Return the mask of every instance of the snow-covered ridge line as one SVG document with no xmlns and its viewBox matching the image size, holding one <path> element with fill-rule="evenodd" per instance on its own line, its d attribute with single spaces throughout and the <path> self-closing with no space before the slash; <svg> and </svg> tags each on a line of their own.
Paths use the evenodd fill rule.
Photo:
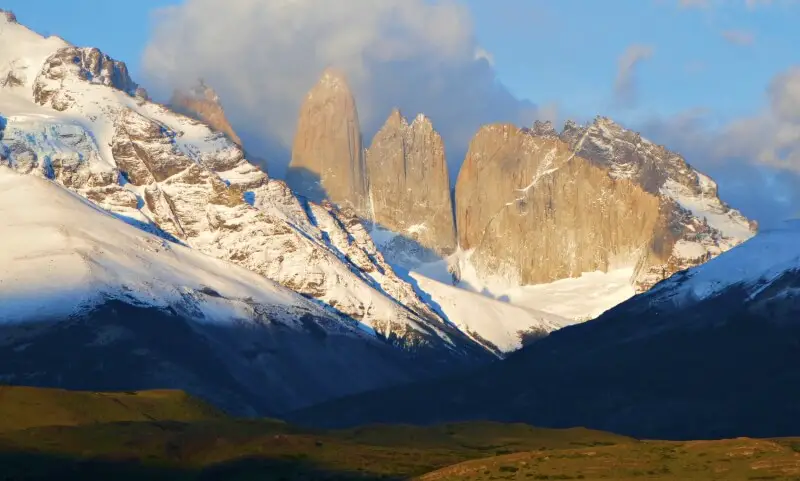
<svg viewBox="0 0 800 481">
<path fill-rule="evenodd" d="M 23 173 L 48 178 L 135 225 L 176 240 L 207 255 L 234 263 L 324 304 L 327 308 L 356 320 L 404 349 L 429 351 L 465 359 L 484 356 L 485 352 L 465 335 L 451 328 L 416 295 L 412 286 L 397 277 L 375 249 L 359 222 L 341 210 L 329 209 L 324 213 L 334 221 L 323 223 L 313 222 L 299 201 L 282 182 L 273 180 L 245 159 L 243 149 L 204 124 L 147 100 L 129 77 L 123 63 L 111 59 L 95 49 L 75 48 L 58 39 L 45 39 L 20 25 L 5 23 L 0 30 L 0 73 L 12 72 L 26 81 L 0 88 L 0 115 L 7 119 L 0 145 L 0 163 Z"/>
<path fill-rule="evenodd" d="M 256 319 L 255 310 L 258 305 L 310 313 L 325 314 L 315 304 L 265 278 L 247 270 L 202 254 L 192 249 L 171 243 L 127 225 L 80 197 L 47 180 L 19 174 L 8 168 L 0 166 L 0 229 L 4 234 L 0 244 L 0 262 L 4 267 L 0 273 L 0 302 L 3 306 L 0 317 L 3 322 L 18 322 L 70 315 L 110 299 L 119 299 L 131 303 L 158 307 L 179 306 L 191 298 L 201 314 L 194 319 L 199 322 L 232 322 Z M 342 330 L 355 330 L 354 326 L 343 323 Z"/>
</svg>

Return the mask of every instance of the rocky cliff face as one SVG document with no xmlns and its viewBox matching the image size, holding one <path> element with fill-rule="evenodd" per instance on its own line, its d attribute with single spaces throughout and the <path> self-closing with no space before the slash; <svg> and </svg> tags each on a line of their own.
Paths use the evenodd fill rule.
<svg viewBox="0 0 800 481">
<path fill-rule="evenodd" d="M 486 358 L 487 352 L 431 310 L 416 294 L 412 286 L 399 278 L 386 263 L 350 209 L 321 206 L 296 197 L 283 182 L 273 180 L 246 160 L 242 149 L 227 138 L 203 124 L 138 96 L 123 64 L 92 50 L 61 46 L 43 58 L 38 77 L 29 80 L 31 88 L 0 89 L 0 96 L 13 96 L 13 116 L 2 110 L 3 137 L 0 141 L 1 162 L 18 171 L 51 178 L 127 222 L 220 259 L 226 260 L 262 275 L 361 323 L 372 335 L 442 366 Z M 44 52 L 50 47 L 48 41 L 17 25 L 13 35 L 23 35 Z M 0 51 L 10 52 L 18 43 L 13 36 L 0 36 Z"/>
<path fill-rule="evenodd" d="M 205 123 L 215 130 L 224 133 L 231 141 L 240 146 L 242 145 L 241 140 L 235 132 L 227 119 L 219 98 L 215 91 L 201 80 L 197 85 L 185 91 L 175 91 L 170 102 L 170 107 L 175 111 L 194 118 Z"/>
<path fill-rule="evenodd" d="M 634 268 L 633 284 L 640 292 L 676 272 L 701 263 L 751 237 L 756 226 L 718 199 L 716 184 L 708 177 L 690 167 L 683 158 L 604 118 L 599 118 L 587 128 L 568 121 L 560 135 L 549 122 L 537 122 L 530 130 L 501 125 L 484 127 L 475 137 L 459 176 L 456 192 L 457 218 L 460 247 L 466 251 L 479 276 L 488 281 L 510 286 L 549 282 L 597 270 L 606 271 L 615 268 Z"/>
<path fill-rule="evenodd" d="M 662 279 L 676 272 L 702 263 L 752 237 L 757 232 L 757 225 L 720 200 L 716 183 L 707 176 L 691 167 L 683 157 L 649 141 L 636 132 L 625 129 L 608 118 L 599 117 L 590 125 L 583 127 L 569 121 L 560 136 L 577 154 L 606 170 L 611 178 L 631 180 L 648 192 L 659 197 L 662 203 L 659 225 L 651 243 L 650 255 L 640 266 L 636 281 L 639 290 L 645 290 Z"/>
<path fill-rule="evenodd" d="M 442 138 L 434 129 L 429 119 L 420 114 L 410 125 L 399 111 L 395 109 L 374 139 L 366 154 L 370 188 L 369 195 L 372 219 L 378 228 L 399 234 L 381 247 L 384 252 L 410 253 L 407 245 L 411 240 L 420 250 L 439 255 L 451 255 L 456 249 L 455 227 L 453 216 L 449 177 Z M 427 252 L 417 252 L 415 257 L 425 259 Z"/>
<path fill-rule="evenodd" d="M 126 66 L 123 62 L 115 61 L 96 48 L 81 48 L 70 46 L 59 50 L 48 58 L 34 84 L 34 101 L 41 105 L 48 105 L 59 111 L 63 111 L 69 108 L 75 100 L 70 94 L 68 89 L 64 88 L 64 83 L 74 79 L 78 79 L 91 83 L 114 88 L 133 95 L 145 96 L 138 86 L 130 77 Z"/>
<path fill-rule="evenodd" d="M 529 130 L 502 124 L 483 127 L 474 138 L 458 178 L 456 189 L 457 221 L 460 247 L 469 253 L 471 262 L 480 276 L 495 283 L 511 286 L 549 282 L 598 270 L 604 271 L 633 262 L 647 250 L 659 215 L 659 199 L 628 180 L 614 180 L 601 168 L 574 153 L 567 144 L 552 136 L 539 137 Z"/>
<path fill-rule="evenodd" d="M 362 217 L 368 217 L 367 196 L 367 176 L 359 120 L 354 97 L 341 73 L 328 69 L 307 96 L 300 112 L 287 178 L 289 185 L 297 192 L 314 201 L 328 199 L 341 206 L 351 206 Z"/>
</svg>

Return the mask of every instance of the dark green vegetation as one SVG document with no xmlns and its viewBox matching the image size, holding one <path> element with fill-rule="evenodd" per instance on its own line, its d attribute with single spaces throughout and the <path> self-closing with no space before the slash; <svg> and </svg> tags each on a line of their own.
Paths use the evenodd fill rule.
<svg viewBox="0 0 800 481">
<path fill-rule="evenodd" d="M 273 420 L 245 420 L 230 418 L 178 390 L 131 393 L 95 393 L 12 387 L 5 387 L 0 389 L 0 480 L 210 480 L 275 480 L 528 479 L 599 479 L 622 480 L 647 479 L 791 479 L 800 473 L 800 440 L 747 440 L 675 443 L 638 441 L 630 438 L 584 429 L 550 430 L 523 425 L 476 422 L 423 427 L 403 426 L 370 426 L 338 431 L 312 431 Z"/>
</svg>

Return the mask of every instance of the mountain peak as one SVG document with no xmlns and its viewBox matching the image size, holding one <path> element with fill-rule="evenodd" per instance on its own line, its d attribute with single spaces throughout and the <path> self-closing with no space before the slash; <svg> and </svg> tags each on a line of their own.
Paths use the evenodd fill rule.
<svg viewBox="0 0 800 481">
<path fill-rule="evenodd" d="M 398 110 L 394 109 L 385 124 L 375 135 L 366 155 L 372 221 L 383 229 L 397 234 L 385 236 L 378 242 L 390 261 L 401 265 L 407 261 L 426 261 L 437 260 L 439 255 L 448 255 L 456 250 L 455 231 L 448 173 L 443 140 L 428 117 L 419 113 L 410 125 Z"/>
<path fill-rule="evenodd" d="M 203 79 L 198 79 L 196 84 L 185 90 L 176 90 L 173 94 L 170 104 L 175 110 L 205 123 L 214 129 L 227 135 L 230 140 L 240 146 L 242 142 L 230 124 L 225 113 L 219 97 L 212 87 L 206 84 Z"/>
<path fill-rule="evenodd" d="M 335 67 L 329 66 L 323 72 L 318 82 L 309 94 L 309 95 L 320 90 L 323 90 L 335 92 L 342 92 L 348 95 L 352 95 L 350 87 L 347 80 L 347 77 L 343 71 Z"/>
<path fill-rule="evenodd" d="M 553 125 L 551 121 L 542 121 L 536 120 L 533 125 L 532 131 L 535 135 L 545 137 L 557 137 L 558 134 Z"/>
<path fill-rule="evenodd" d="M 404 116 L 399 108 L 394 108 L 391 112 L 384 125 L 399 128 L 403 128 L 408 126 L 407 120 Z"/>
<path fill-rule="evenodd" d="M 300 108 L 292 151 L 292 157 L 287 174 L 287 181 L 294 191 L 314 201 L 328 199 L 340 206 L 350 205 L 362 216 L 368 217 L 366 196 L 367 186 L 361 130 L 355 99 L 347 84 L 343 73 L 337 69 L 329 67 L 323 73 L 319 81 L 309 92 Z"/>
<path fill-rule="evenodd" d="M 412 127 L 426 127 L 432 129 L 433 127 L 432 120 L 423 113 L 419 113 L 415 118 L 412 123 Z"/>
</svg>

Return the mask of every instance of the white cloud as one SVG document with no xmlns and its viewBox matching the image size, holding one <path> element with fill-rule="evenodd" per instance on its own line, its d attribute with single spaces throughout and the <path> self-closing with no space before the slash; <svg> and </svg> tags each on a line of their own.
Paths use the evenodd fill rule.
<svg viewBox="0 0 800 481">
<path fill-rule="evenodd" d="M 249 150 L 268 157 L 271 172 L 281 176 L 287 160 L 286 151 L 292 142 L 299 105 L 308 89 L 315 83 L 325 66 L 335 66 L 346 73 L 357 98 L 362 125 L 367 137 L 378 128 L 395 105 L 409 115 L 426 112 L 447 141 L 451 167 L 458 164 L 470 138 L 481 124 L 500 120 L 529 125 L 537 111 L 529 102 L 520 102 L 496 81 L 492 58 L 476 44 L 469 10 L 453 0 L 442 0 L 435 3 L 420 0 L 189 0 L 182 5 L 158 11 L 152 39 L 144 54 L 143 65 L 147 79 L 156 93 L 168 94 L 172 88 L 190 83 L 201 76 L 219 92 L 230 118 Z"/>
<path fill-rule="evenodd" d="M 614 96 L 615 104 L 621 107 L 633 107 L 637 101 L 638 89 L 636 81 L 636 71 L 639 64 L 653 56 L 653 47 L 646 45 L 635 44 L 628 47 L 619 59 L 618 64 L 617 74 L 614 87 Z"/>
</svg>

